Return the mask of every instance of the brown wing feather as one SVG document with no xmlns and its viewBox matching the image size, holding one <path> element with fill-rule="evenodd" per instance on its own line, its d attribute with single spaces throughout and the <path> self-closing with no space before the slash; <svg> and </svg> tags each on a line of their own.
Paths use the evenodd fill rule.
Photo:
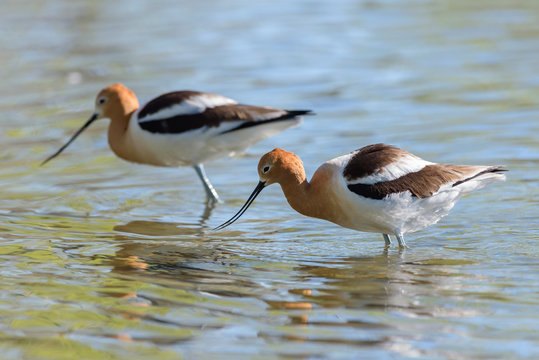
<svg viewBox="0 0 539 360">
<path fill-rule="evenodd" d="M 439 190 L 442 185 L 448 184 L 460 181 L 477 171 L 478 167 L 474 166 L 434 164 L 426 166 L 419 171 L 407 174 L 394 180 L 370 184 L 358 184 L 348 185 L 348 189 L 361 196 L 373 199 L 382 199 L 391 194 L 409 191 L 417 198 L 425 198 L 431 196 Z"/>
<path fill-rule="evenodd" d="M 366 146 L 356 151 L 343 171 L 343 176 L 349 181 L 353 181 L 374 174 L 380 169 L 396 161 L 401 157 L 412 154 L 393 146 L 380 143 Z"/>
</svg>

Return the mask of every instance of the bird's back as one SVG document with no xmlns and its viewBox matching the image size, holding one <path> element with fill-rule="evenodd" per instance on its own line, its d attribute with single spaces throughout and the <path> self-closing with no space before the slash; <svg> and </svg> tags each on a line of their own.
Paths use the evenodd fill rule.
<svg viewBox="0 0 539 360">
<path fill-rule="evenodd" d="M 290 111 L 266 107 L 240 104 L 229 98 L 216 94 L 193 91 L 177 91 L 159 96 L 142 107 L 132 120 L 132 135 L 148 155 L 145 157 L 154 159 L 151 163 L 164 166 L 183 166 L 201 163 L 228 156 L 241 152 L 253 144 L 288 128 L 300 123 L 299 115 L 307 114 L 311 111 Z"/>
<path fill-rule="evenodd" d="M 501 166 L 474 166 L 438 164 L 426 161 L 403 150 L 385 144 L 375 144 L 329 161 L 321 166 L 317 172 L 323 170 L 327 173 L 331 168 L 334 175 L 328 183 L 339 207 L 340 217 L 335 222 L 342 226 L 362 231 L 385 233 L 404 233 L 417 231 L 437 222 L 450 211 L 460 197 L 472 191 L 477 190 L 492 182 L 506 179 L 502 171 L 506 170 Z M 316 173 L 312 180 L 318 177 Z"/>
</svg>

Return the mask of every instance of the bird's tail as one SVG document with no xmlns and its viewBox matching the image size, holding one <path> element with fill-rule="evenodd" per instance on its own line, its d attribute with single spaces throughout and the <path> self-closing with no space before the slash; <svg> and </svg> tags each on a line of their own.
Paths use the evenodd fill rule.
<svg viewBox="0 0 539 360">
<path fill-rule="evenodd" d="M 311 110 L 285 110 L 286 112 L 286 114 L 281 117 L 281 119 L 297 117 L 297 116 L 308 115 L 317 115 Z"/>
<path fill-rule="evenodd" d="M 455 187 L 458 186 L 471 188 L 468 191 L 479 189 L 495 181 L 503 181 L 507 178 L 504 173 L 509 170 L 503 165 L 497 165 L 495 166 L 478 166 L 476 172 L 465 178 L 456 182 L 451 186 Z"/>
</svg>

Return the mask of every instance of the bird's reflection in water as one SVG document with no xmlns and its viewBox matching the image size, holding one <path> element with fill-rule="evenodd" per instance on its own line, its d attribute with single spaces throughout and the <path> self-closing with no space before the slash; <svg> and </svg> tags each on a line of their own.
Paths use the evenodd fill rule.
<svg viewBox="0 0 539 360">
<path fill-rule="evenodd" d="M 125 276 L 153 284 L 185 289 L 194 289 L 220 296 L 243 296 L 243 290 L 258 286 L 245 276 L 231 273 L 230 269 L 238 266 L 233 259 L 234 255 L 224 247 L 208 240 L 204 233 L 200 233 L 199 228 L 187 224 L 169 223 L 145 221 L 134 221 L 124 225 L 118 225 L 113 228 L 122 233 L 117 235 L 116 239 L 120 248 L 116 251 L 115 256 L 111 259 L 112 271 Z M 152 241 L 143 241 L 139 238 L 133 238 L 124 234 L 134 234 L 152 237 Z"/>
<path fill-rule="evenodd" d="M 447 293 L 458 293 L 468 277 L 459 271 L 459 266 L 467 264 L 453 259 L 422 259 L 419 251 L 402 251 L 383 249 L 373 255 L 318 259 L 314 262 L 308 262 L 298 254 L 297 264 L 289 266 L 275 258 L 259 262 L 256 268 L 218 240 L 199 232 L 199 228 L 189 224 L 137 221 L 116 227 L 119 248 L 111 261 L 112 271 L 124 278 L 174 289 L 181 289 L 191 296 L 203 296 L 256 299 L 266 304 L 266 316 L 282 319 L 275 321 L 286 326 L 280 329 L 259 330 L 258 336 L 269 341 L 290 341 L 369 346 L 391 345 L 392 341 L 387 334 L 396 330 L 406 332 L 406 323 L 388 322 L 383 320 L 393 316 L 416 317 L 455 317 L 474 316 L 470 309 L 454 307 L 445 303 L 432 303 L 428 299 Z M 211 301 L 196 301 L 184 304 L 182 299 L 165 299 L 145 291 L 141 298 L 137 293 L 116 294 L 127 301 L 138 303 L 143 310 L 145 306 L 186 306 L 205 311 L 214 311 Z M 264 271 L 275 271 L 274 266 L 284 266 L 290 273 L 284 277 L 295 279 L 284 296 L 281 292 L 283 284 L 277 280 L 277 286 L 268 286 Z M 332 328 L 332 336 L 309 332 L 313 328 Z M 237 317 L 237 307 L 218 310 Z M 149 236 L 153 241 L 143 241 L 128 234 Z M 138 316 L 136 311 L 125 316 Z M 341 313 L 338 317 L 332 315 L 334 311 Z"/>
<path fill-rule="evenodd" d="M 319 305 L 327 308 L 338 307 L 396 312 L 409 316 L 430 316 L 435 317 L 442 313 L 451 317 L 466 317 L 471 314 L 467 311 L 461 311 L 457 308 L 446 307 L 447 304 L 438 304 L 424 301 L 439 292 L 448 294 L 461 292 L 463 284 L 470 275 L 466 275 L 459 271 L 460 266 L 470 264 L 467 260 L 443 259 L 436 259 L 418 260 L 418 254 L 414 253 L 384 251 L 379 255 L 364 257 L 353 257 L 343 258 L 339 264 L 329 263 L 325 267 L 323 263 L 316 266 L 300 265 L 296 269 L 304 273 L 305 281 L 314 277 L 324 279 L 326 287 L 313 298 Z"/>
<path fill-rule="evenodd" d="M 194 226 L 191 224 L 183 223 L 161 222 L 141 220 L 137 220 L 126 223 L 128 224 L 115 225 L 112 230 L 123 233 L 149 236 L 157 238 L 166 237 L 170 237 L 182 235 L 201 235 L 201 230 L 199 226 Z M 118 235 L 118 238 L 124 239 L 124 238 Z"/>
<path fill-rule="evenodd" d="M 176 286 L 190 288 L 198 288 L 197 283 L 201 281 L 207 284 L 216 283 L 225 283 L 231 282 L 220 268 L 232 265 L 227 263 L 229 253 L 212 244 L 208 244 L 207 232 L 208 228 L 206 224 L 217 204 L 215 201 L 207 200 L 204 210 L 198 223 L 184 223 L 137 220 L 124 224 L 118 224 L 112 228 L 118 233 L 114 238 L 121 244 L 112 261 L 114 272 L 139 276 L 149 276 L 150 279 L 144 280 L 153 283 L 165 282 L 170 285 L 170 281 L 177 282 Z M 152 241 L 141 243 L 139 236 L 148 237 Z M 134 234 L 139 238 L 133 238 Z"/>
<path fill-rule="evenodd" d="M 412 343 L 413 337 L 406 321 L 394 321 L 395 318 L 408 318 L 427 317 L 435 321 L 439 317 L 443 323 L 448 318 L 473 317 L 478 315 L 479 309 L 453 306 L 445 302 L 432 302 L 433 297 L 442 298 L 443 294 L 461 294 L 470 276 L 462 273 L 459 268 L 470 263 L 465 260 L 429 259 L 420 260 L 421 254 L 403 251 L 385 251 L 372 256 L 347 257 L 321 261 L 311 264 L 304 262 L 293 269 L 299 273 L 295 283 L 303 287 L 290 289 L 284 301 L 266 301 L 270 309 L 289 318 L 286 326 L 282 326 L 280 330 L 260 331 L 258 336 L 269 341 L 287 341 L 316 343 L 324 346 L 341 345 L 368 347 L 385 347 L 401 349 L 403 338 L 410 351 L 415 351 Z M 391 336 L 396 331 L 402 333 L 402 338 L 395 338 Z M 324 332 L 318 332 L 313 329 L 328 329 Z"/>
<path fill-rule="evenodd" d="M 203 212 L 198 223 L 198 224 L 183 223 L 163 222 L 140 220 L 132 221 L 126 224 L 122 224 L 114 226 L 113 230 L 119 232 L 156 237 L 165 237 L 181 235 L 192 235 L 205 237 L 208 228 L 207 221 L 208 221 L 217 204 L 215 201 L 207 201 Z"/>
<path fill-rule="evenodd" d="M 205 205 L 205 208 L 203 214 L 202 214 L 199 222 L 201 229 L 207 230 L 207 222 L 211 216 L 212 213 L 218 203 L 217 202 L 212 200 L 213 199 L 208 199 Z"/>
<path fill-rule="evenodd" d="M 250 281 L 248 277 L 236 274 L 228 269 L 238 266 L 231 260 L 232 254 L 214 243 L 208 243 L 206 238 L 199 235 L 199 229 L 187 224 L 153 222 L 149 221 L 134 221 L 127 224 L 117 225 L 114 229 L 119 232 L 115 239 L 119 247 L 108 262 L 111 272 L 123 280 L 157 286 L 144 287 L 144 291 L 120 291 L 116 285 L 112 285 L 110 291 L 106 290 L 101 291 L 102 296 L 119 298 L 131 306 L 118 310 L 119 315 L 130 320 L 160 323 L 186 329 L 220 329 L 223 324 L 205 322 L 203 317 L 200 323 L 192 319 L 185 325 L 181 319 L 172 320 L 155 314 L 152 308 L 157 307 L 178 308 L 189 307 L 202 313 L 213 311 L 212 302 L 207 300 L 208 295 L 212 299 L 218 299 L 222 297 L 244 297 L 259 285 Z M 127 234 L 148 236 L 152 241 L 147 241 L 140 237 L 127 236 Z M 219 309 L 223 313 L 227 313 L 227 309 Z M 159 289 L 170 289 L 163 292 Z"/>
</svg>

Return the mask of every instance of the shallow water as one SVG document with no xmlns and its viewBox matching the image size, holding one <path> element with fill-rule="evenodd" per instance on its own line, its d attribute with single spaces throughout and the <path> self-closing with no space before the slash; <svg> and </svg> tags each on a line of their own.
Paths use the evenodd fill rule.
<svg viewBox="0 0 539 360">
<path fill-rule="evenodd" d="M 0 133 L 0 237 L 0 347 L 3 359 L 136 358 L 246 359 L 293 358 L 324 359 L 377 358 L 482 359 L 539 357 L 538 167 L 539 163 L 539 6 L 532 1 L 286 1 L 258 2 L 244 1 L 164 2 L 142 1 L 48 1 L 1 1 Z M 233 216 L 257 183 L 256 165 L 260 155 L 278 146 L 301 155 L 309 177 L 321 162 L 376 141 L 397 145 L 431 161 L 468 164 L 505 164 L 510 170 L 506 183 L 497 183 L 467 197 L 439 224 L 407 237 L 410 250 L 385 249 L 381 236 L 344 229 L 323 221 L 303 217 L 289 208 L 277 185 L 266 189 L 240 221 L 220 233 L 208 230 Z M 105 140 L 106 120 L 92 126 L 63 154 L 43 168 L 38 164 L 55 150 L 90 116 L 96 91 L 113 82 L 124 82 L 144 101 L 160 93 L 176 89 L 195 89 L 221 93 L 244 102 L 286 108 L 312 108 L 318 116 L 306 118 L 302 125 L 258 144 L 239 157 L 206 164 L 208 175 L 226 202 L 205 215 L 203 191 L 193 169 L 163 169 L 126 163 L 114 157 Z"/>
</svg>

